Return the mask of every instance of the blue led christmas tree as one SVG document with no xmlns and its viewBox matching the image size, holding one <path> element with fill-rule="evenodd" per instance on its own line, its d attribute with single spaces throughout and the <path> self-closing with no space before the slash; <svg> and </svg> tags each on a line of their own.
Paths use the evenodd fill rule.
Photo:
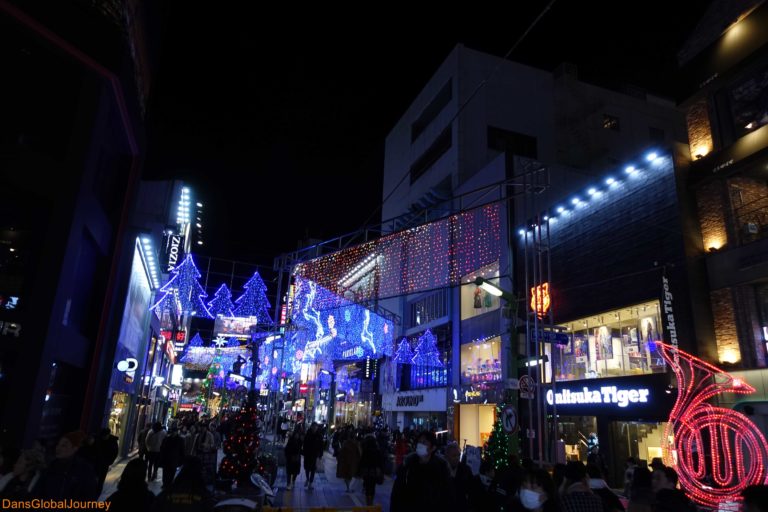
<svg viewBox="0 0 768 512">
<path fill-rule="evenodd" d="M 180 312 L 187 313 L 191 315 L 210 317 L 210 315 L 203 300 L 207 295 L 198 281 L 201 275 L 196 267 L 190 254 L 188 254 L 183 262 L 172 271 L 172 276 L 169 280 L 160 290 L 164 295 L 149 309 L 157 309 L 162 305 L 167 308 L 171 301 L 168 296 L 175 297 L 176 303 Z"/>
<path fill-rule="evenodd" d="M 440 352 L 436 344 L 438 339 L 432 334 L 430 330 L 427 330 L 423 335 L 419 337 L 417 346 L 412 359 L 412 364 L 419 366 L 442 367 L 444 366 L 440 358 Z"/>
<path fill-rule="evenodd" d="M 237 305 L 234 311 L 234 315 L 238 317 L 256 317 L 259 324 L 273 324 L 268 311 L 271 306 L 266 296 L 267 288 L 258 272 L 255 272 L 253 276 L 244 285 L 245 291 L 235 302 Z"/>
<path fill-rule="evenodd" d="M 205 346 L 205 343 L 198 331 L 190 340 L 187 347 L 189 348 L 192 347 L 201 347 Z"/>
<path fill-rule="evenodd" d="M 211 316 L 215 318 L 218 316 L 230 317 L 234 317 L 233 310 L 235 307 L 231 299 L 231 293 L 226 284 L 222 284 L 215 293 L 214 297 L 215 298 L 208 303 L 208 310 Z"/>
<path fill-rule="evenodd" d="M 409 341 L 404 337 L 399 344 L 397 349 L 393 357 L 393 362 L 400 364 L 412 364 L 412 360 L 414 355 L 411 349 Z"/>
<path fill-rule="evenodd" d="M 153 310 L 159 320 L 163 321 L 163 316 L 166 312 L 171 317 L 178 317 L 178 302 L 175 294 L 173 290 L 167 293 L 163 293 L 162 297 L 149 309 Z"/>
</svg>

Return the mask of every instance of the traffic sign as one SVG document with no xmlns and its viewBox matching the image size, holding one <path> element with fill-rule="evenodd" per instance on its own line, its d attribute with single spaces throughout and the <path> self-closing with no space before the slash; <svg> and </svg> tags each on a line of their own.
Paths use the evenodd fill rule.
<svg viewBox="0 0 768 512">
<path fill-rule="evenodd" d="M 561 345 L 567 345 L 569 341 L 569 335 L 566 333 L 544 330 L 535 331 L 535 329 L 531 334 L 532 339 L 556 344 Z"/>
<path fill-rule="evenodd" d="M 517 412 L 513 405 L 508 405 L 502 410 L 501 417 L 502 425 L 505 432 L 512 433 L 516 431 L 518 427 L 518 423 Z"/>
<path fill-rule="evenodd" d="M 520 398 L 527 399 L 531 399 L 534 397 L 536 382 L 528 375 L 522 375 L 519 380 L 519 394 Z"/>
</svg>

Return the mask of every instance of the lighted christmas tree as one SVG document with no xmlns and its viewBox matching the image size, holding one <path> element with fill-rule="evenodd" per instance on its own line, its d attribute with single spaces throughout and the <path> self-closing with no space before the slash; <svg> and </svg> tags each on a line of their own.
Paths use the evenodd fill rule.
<svg viewBox="0 0 768 512">
<path fill-rule="evenodd" d="M 211 317 L 203 300 L 207 295 L 198 281 L 201 275 L 195 265 L 191 255 L 188 254 L 183 262 L 172 271 L 172 276 L 169 280 L 160 290 L 164 295 L 149 309 L 156 309 L 163 305 L 163 307 L 168 307 L 171 301 L 169 295 L 175 298 L 176 303 L 180 312 L 192 315 L 206 317 Z"/>
<path fill-rule="evenodd" d="M 169 320 L 174 317 L 178 319 L 178 301 L 175 293 L 172 289 L 169 293 L 163 293 L 159 300 L 149 309 L 153 310 L 158 319 L 163 323 L 163 315 L 167 313 L 169 316 Z"/>
<path fill-rule="evenodd" d="M 215 298 L 208 303 L 208 310 L 211 316 L 215 318 L 218 316 L 230 317 L 234 317 L 233 310 L 235 307 L 231 299 L 231 293 L 226 284 L 222 284 L 215 293 L 214 297 Z"/>
<path fill-rule="evenodd" d="M 238 317 L 256 317 L 259 324 L 268 325 L 273 323 L 270 317 L 269 312 L 270 304 L 266 296 L 267 288 L 258 272 L 255 272 L 253 276 L 244 285 L 245 290 L 241 296 L 235 301 L 236 307 L 233 314 Z"/>
<path fill-rule="evenodd" d="M 417 346 L 415 350 L 414 355 L 411 361 L 413 365 L 419 366 L 442 367 L 444 366 L 440 358 L 440 352 L 437 346 L 437 339 L 429 329 L 423 335 L 419 337 Z"/>
<path fill-rule="evenodd" d="M 490 461 L 497 471 L 508 467 L 510 463 L 510 453 L 509 438 L 508 434 L 504 431 L 501 418 L 501 414 L 504 404 L 499 404 L 496 409 L 496 419 L 488 441 L 483 451 L 483 458 Z"/>
<path fill-rule="evenodd" d="M 411 349 L 409 341 L 404 337 L 399 344 L 398 347 L 393 356 L 393 362 L 400 364 L 412 364 L 412 362 L 414 355 Z"/>
<path fill-rule="evenodd" d="M 223 444 L 224 457 L 219 467 L 219 477 L 224 478 L 232 478 L 240 485 L 247 485 L 250 480 L 250 476 L 257 467 L 256 455 L 259 445 L 259 437 L 258 418 L 256 408 L 247 402 L 231 420 L 231 428 L 229 436 Z"/>
</svg>

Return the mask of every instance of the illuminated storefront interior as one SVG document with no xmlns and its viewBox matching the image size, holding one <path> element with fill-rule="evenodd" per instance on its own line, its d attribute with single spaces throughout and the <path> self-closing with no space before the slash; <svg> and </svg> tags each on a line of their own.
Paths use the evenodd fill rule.
<svg viewBox="0 0 768 512">
<path fill-rule="evenodd" d="M 482 267 L 475 272 L 463 276 L 461 280 L 461 320 L 463 320 L 498 309 L 500 305 L 500 299 L 474 284 L 477 277 L 482 277 L 497 285 L 499 284 L 499 263 L 497 261 L 486 266 Z"/>
<path fill-rule="evenodd" d="M 468 343 L 461 346 L 461 385 L 469 385 L 480 388 L 487 387 L 488 383 L 498 382 L 502 380 L 501 359 L 501 340 L 499 336 L 479 342 Z"/>
<path fill-rule="evenodd" d="M 494 404 L 460 404 L 460 434 L 462 445 L 465 441 L 467 445 L 481 447 L 487 442 L 493 429 L 496 405 Z"/>
</svg>

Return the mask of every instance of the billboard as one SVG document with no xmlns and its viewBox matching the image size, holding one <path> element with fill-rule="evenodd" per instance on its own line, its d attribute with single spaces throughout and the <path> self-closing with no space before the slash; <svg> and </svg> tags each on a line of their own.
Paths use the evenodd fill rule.
<svg viewBox="0 0 768 512">
<path fill-rule="evenodd" d="M 251 334 L 250 328 L 258 324 L 258 318 L 254 316 L 252 317 L 225 317 L 219 316 L 215 319 L 214 330 L 214 337 L 222 336 L 227 337 L 250 338 Z"/>
</svg>

